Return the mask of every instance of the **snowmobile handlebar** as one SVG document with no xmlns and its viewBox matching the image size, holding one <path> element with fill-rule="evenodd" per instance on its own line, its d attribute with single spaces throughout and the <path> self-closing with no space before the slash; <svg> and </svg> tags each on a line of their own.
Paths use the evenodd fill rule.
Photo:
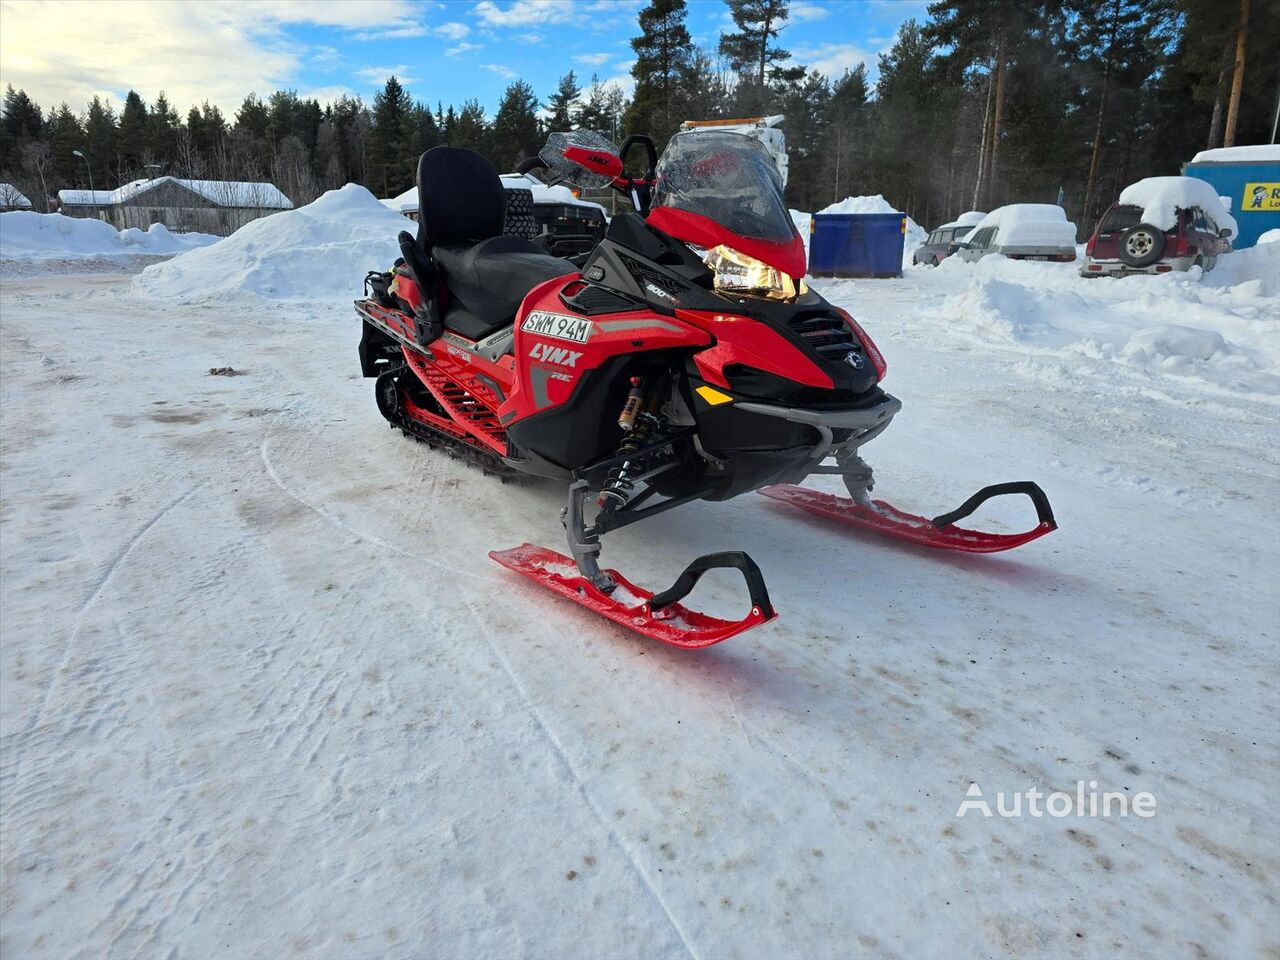
<svg viewBox="0 0 1280 960">
<path fill-rule="evenodd" d="M 999 496 L 1014 494 L 1025 494 L 1031 499 L 1036 510 L 1039 523 L 1055 529 L 1057 525 L 1051 506 L 1045 492 L 1033 481 L 1017 481 L 990 485 L 979 490 L 955 510 L 932 519 L 933 526 L 939 529 L 949 526 L 973 513 L 986 501 Z"/>
<path fill-rule="evenodd" d="M 692 591 L 703 574 L 713 569 L 737 569 L 743 573 L 753 610 L 759 610 L 767 620 L 775 615 L 761 571 L 747 553 L 739 551 L 727 551 L 700 556 L 689 564 L 670 588 L 652 596 L 648 607 L 655 613 L 683 599 Z"/>
</svg>

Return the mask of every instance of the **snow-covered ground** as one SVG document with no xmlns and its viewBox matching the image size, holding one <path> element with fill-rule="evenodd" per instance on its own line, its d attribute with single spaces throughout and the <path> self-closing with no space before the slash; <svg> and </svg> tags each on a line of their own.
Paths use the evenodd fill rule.
<svg viewBox="0 0 1280 960">
<path fill-rule="evenodd" d="M 1212 274 L 1084 281 L 1069 266 L 985 260 L 909 270 L 901 280 L 818 284 L 869 329 L 890 362 L 886 386 L 906 403 L 894 427 L 867 447 L 883 498 L 926 514 L 952 507 L 984 483 L 1032 477 L 1051 494 L 1062 529 L 1012 555 L 944 556 L 827 528 L 760 497 L 689 506 L 611 535 L 603 558 L 638 583 L 663 587 L 692 556 L 718 549 L 747 549 L 764 569 L 781 619 L 698 654 L 663 648 L 539 591 L 492 564 L 486 551 L 530 540 L 563 549 L 555 485 L 504 486 L 387 429 L 358 370 L 352 298 L 368 262 L 317 302 L 217 296 L 194 303 L 149 300 L 127 274 L 0 278 L 0 403 L 4 498 L 0 521 L 0 854 L 4 956 L 670 956 L 674 957 L 1263 956 L 1277 954 L 1280 561 L 1279 292 L 1270 251 L 1228 256 Z M 1153 819 L 955 817 L 967 791 L 1073 790 L 1077 781 L 1158 800 Z M 693 599 L 712 613 L 740 613 L 740 581 L 710 574 Z M 991 505 L 984 523 L 1026 527 L 1025 505 Z M 216 246 L 166 264 L 177 272 L 219 256 Z"/>
</svg>

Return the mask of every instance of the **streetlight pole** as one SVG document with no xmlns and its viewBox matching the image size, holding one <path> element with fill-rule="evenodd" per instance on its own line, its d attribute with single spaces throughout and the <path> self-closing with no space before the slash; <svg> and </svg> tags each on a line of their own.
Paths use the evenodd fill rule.
<svg viewBox="0 0 1280 960">
<path fill-rule="evenodd" d="M 72 154 L 79 157 L 85 162 L 90 186 L 90 191 L 93 198 L 95 210 L 95 217 L 101 219 L 97 201 L 96 191 L 93 184 L 91 165 L 85 153 L 78 149 L 74 149 Z"/>
</svg>

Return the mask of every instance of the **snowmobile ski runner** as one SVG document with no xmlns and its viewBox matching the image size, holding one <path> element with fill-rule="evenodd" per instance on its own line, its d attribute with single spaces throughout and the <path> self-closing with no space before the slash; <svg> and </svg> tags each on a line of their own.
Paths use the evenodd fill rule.
<svg viewBox="0 0 1280 960">
<path fill-rule="evenodd" d="M 745 552 L 714 552 L 694 560 L 667 590 L 651 593 L 598 563 L 604 534 L 696 500 L 719 501 L 755 491 L 837 522 L 944 549 L 991 553 L 1027 543 L 1056 527 L 1046 496 L 1031 482 L 984 488 L 954 512 L 930 520 L 870 499 L 873 473 L 857 451 L 887 428 L 902 403 L 882 389 L 885 359 L 858 321 L 805 286 L 805 250 L 784 202 L 778 171 L 759 141 L 734 132 L 673 136 L 660 160 L 649 138 L 632 135 L 619 150 L 598 134 L 553 133 L 535 162 L 549 185 L 611 186 L 630 200 L 635 212 L 614 215 L 604 237 L 586 253 L 567 260 L 505 229 L 506 195 L 493 165 L 473 151 L 439 146 L 422 155 L 418 169 L 418 234 L 400 233 L 401 260 L 387 273 L 371 272 L 356 309 L 364 324 L 359 353 L 363 375 L 374 379 L 377 406 L 390 425 L 504 478 L 528 475 L 564 482 L 568 555 L 529 544 L 489 554 L 495 561 L 549 590 L 652 639 L 687 649 L 711 645 L 776 617 L 759 568 Z M 707 570 L 737 569 L 746 581 L 750 611 L 739 620 L 719 620 L 682 603 Z M 1039 526 L 1021 535 L 985 533 L 954 526 L 994 495 L 1026 493 L 1037 507 Z M 839 475 L 850 499 L 794 486 L 812 474 Z M 626 174 L 634 150 L 642 153 L 643 176 Z"/>
</svg>

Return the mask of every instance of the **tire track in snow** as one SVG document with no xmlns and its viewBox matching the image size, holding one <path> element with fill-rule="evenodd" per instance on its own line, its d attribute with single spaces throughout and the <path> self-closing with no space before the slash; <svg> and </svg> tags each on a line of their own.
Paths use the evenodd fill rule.
<svg viewBox="0 0 1280 960">
<path fill-rule="evenodd" d="M 22 776 L 31 741 L 38 738 L 38 729 L 49 707 L 55 687 L 59 686 L 59 679 L 69 663 L 86 615 L 102 596 L 118 571 L 127 561 L 152 528 L 196 493 L 203 483 L 199 482 L 169 503 L 142 525 L 115 556 L 93 585 L 92 591 L 76 613 L 72 628 L 64 644 L 59 661 L 53 669 L 44 693 L 30 721 L 16 737 L 17 754 L 10 774 L 0 779 L 7 786 L 11 780 L 19 790 L 22 786 Z"/>
<path fill-rule="evenodd" d="M 526 710 L 575 785 L 575 791 L 587 806 L 610 842 L 620 851 L 663 914 L 688 955 L 695 960 L 700 960 L 700 954 L 645 868 L 633 846 L 615 829 L 588 790 L 582 777 L 558 736 L 554 733 L 506 656 L 495 643 L 482 615 L 467 594 L 460 594 L 460 598 L 470 614 L 490 650 L 520 698 Z M 328 511 L 297 493 L 283 480 L 269 457 L 272 428 L 292 407 L 288 407 L 276 416 L 267 430 L 259 449 L 263 467 L 274 485 L 284 494 L 315 513 L 334 526 L 358 539 L 392 553 L 454 574 L 457 570 L 438 561 L 416 555 L 379 537 L 356 530 Z M 379 554 L 379 562 L 385 566 L 385 556 Z"/>
</svg>

